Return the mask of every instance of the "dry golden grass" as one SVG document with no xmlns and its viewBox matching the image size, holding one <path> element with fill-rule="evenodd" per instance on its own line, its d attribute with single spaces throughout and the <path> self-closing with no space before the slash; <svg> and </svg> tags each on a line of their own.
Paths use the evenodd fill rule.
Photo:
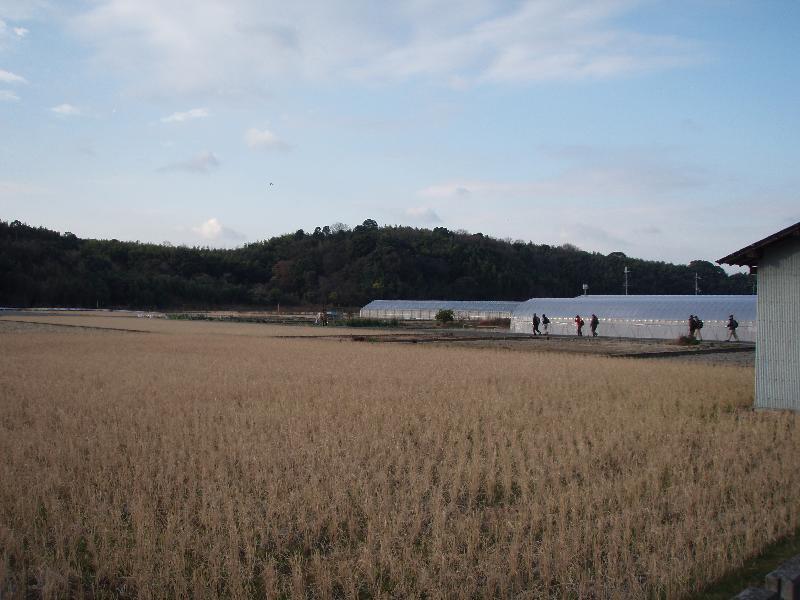
<svg viewBox="0 0 800 600">
<path fill-rule="evenodd" d="M 364 329 L 341 327 L 323 327 L 307 325 L 260 324 L 240 322 L 184 321 L 161 318 L 140 318 L 123 313 L 111 313 L 101 314 L 50 315 L 32 315 L 5 317 L 0 317 L 0 323 L 22 323 L 119 330 L 139 332 L 174 334 L 179 333 L 184 335 L 197 334 L 205 336 L 212 335 L 234 335 L 260 337 L 306 337 L 329 336 L 352 334 L 364 334 Z M 370 333 L 375 335 L 376 331 L 371 329 Z"/>
<path fill-rule="evenodd" d="M 0 334 L 0 596 L 302 597 L 517 597 L 676 598 L 716 578 L 798 524 L 800 429 L 795 415 L 751 412 L 752 369 L 575 356 L 224 335 L 88 332 L 76 330 Z"/>
</svg>

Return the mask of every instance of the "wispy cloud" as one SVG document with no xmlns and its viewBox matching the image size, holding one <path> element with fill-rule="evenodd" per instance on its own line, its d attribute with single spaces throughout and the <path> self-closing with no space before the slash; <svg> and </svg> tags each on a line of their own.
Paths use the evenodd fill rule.
<svg viewBox="0 0 800 600">
<path fill-rule="evenodd" d="M 11 198 L 44 194 L 48 193 L 50 191 L 41 185 L 24 182 L 0 180 L 0 198 Z"/>
<path fill-rule="evenodd" d="M 273 133 L 266 129 L 261 130 L 254 128 L 249 128 L 244 135 L 244 141 L 249 147 L 254 149 L 277 150 L 286 150 L 290 149 L 289 144 L 279 138 Z"/>
<path fill-rule="evenodd" d="M 163 173 L 181 171 L 193 173 L 208 173 L 213 169 L 217 168 L 221 163 L 217 156 L 212 152 L 206 152 L 184 161 L 174 162 L 161 167 L 157 171 Z"/>
<path fill-rule="evenodd" d="M 688 66 L 704 60 L 704 52 L 696 42 L 668 35 L 645 34 L 616 26 L 614 21 L 632 10 L 640 3 L 632 0 L 530 0 L 519 3 L 514 9 L 489 11 L 458 28 L 452 28 L 445 22 L 438 22 L 428 30 L 424 24 L 414 23 L 418 31 L 405 43 L 395 45 L 354 70 L 357 75 L 369 78 L 403 78 L 419 76 L 437 77 L 458 87 L 476 83 L 515 83 L 607 79 L 641 72 Z"/>
<path fill-rule="evenodd" d="M 182 112 L 176 112 L 166 117 L 161 118 L 161 122 L 166 123 L 184 122 L 190 120 L 206 118 L 210 116 L 210 112 L 205 108 L 197 108 Z"/>
<path fill-rule="evenodd" d="M 12 72 L 6 70 L 0 69 L 0 83 L 15 84 L 24 84 L 29 82 L 25 78 L 19 75 Z"/>
<path fill-rule="evenodd" d="M 709 176 L 701 168 L 671 159 L 668 152 L 658 149 L 637 148 L 620 150 L 609 148 L 575 147 L 556 147 L 543 150 L 543 156 L 560 164 L 552 174 L 526 181 L 455 180 L 432 185 L 417 191 L 420 197 L 439 199 L 509 200 L 552 201 L 560 200 L 583 201 L 639 201 L 660 200 L 675 194 L 690 192 L 703 188 L 708 184 Z"/>
<path fill-rule="evenodd" d="M 651 225 L 652 226 L 646 226 L 636 229 L 635 232 L 636 233 L 647 235 L 661 235 L 664 231 L 659 227 Z"/>
<path fill-rule="evenodd" d="M 60 116 L 68 117 L 71 116 L 79 116 L 82 114 L 80 109 L 73 105 L 66 103 L 51 107 L 50 111 Z"/>
<path fill-rule="evenodd" d="M 717 178 L 681 158 L 683 150 L 654 147 L 624 148 L 577 146 L 540 148 L 536 159 L 545 174 L 526 180 L 499 180 L 457 179 L 428 186 L 417 191 L 423 202 L 433 202 L 440 214 L 448 214 L 448 224 L 474 230 L 506 231 L 513 236 L 554 244 L 568 242 L 584 248 L 607 252 L 621 250 L 650 258 L 675 251 L 673 244 L 688 256 L 700 256 L 701 243 L 684 223 L 713 219 L 705 206 L 698 206 L 697 199 L 719 189 L 714 185 Z"/>
<path fill-rule="evenodd" d="M 29 32 L 30 31 L 26 28 L 22 27 L 15 27 L 11 30 L 15 33 L 14 34 L 21 38 L 26 36 Z"/>
<path fill-rule="evenodd" d="M 130 75 L 149 74 L 137 84 L 158 94 L 269 92 L 274 83 L 292 77 L 321 79 L 335 77 L 368 80 L 400 80 L 423 77 L 458 87 L 490 83 L 511 84 L 537 82 L 597 80 L 693 65 L 706 59 L 704 47 L 692 40 L 665 33 L 642 32 L 621 23 L 643 0 L 523 0 L 512 5 L 482 1 L 426 0 L 409 3 L 383 3 L 364 10 L 363 5 L 345 0 L 307 0 L 288 5 L 280 0 L 195 0 L 189 12 L 180 4 L 149 0 L 98 0 L 71 22 L 76 32 L 93 42 L 99 60 Z"/>
<path fill-rule="evenodd" d="M 209 241 L 240 241 L 245 239 L 244 234 L 225 226 L 216 218 L 211 218 L 199 225 L 191 228 L 193 232 L 202 238 Z"/>
<path fill-rule="evenodd" d="M 8 90 L 0 90 L 0 102 L 16 102 L 20 100 L 18 95 L 12 91 Z"/>
</svg>

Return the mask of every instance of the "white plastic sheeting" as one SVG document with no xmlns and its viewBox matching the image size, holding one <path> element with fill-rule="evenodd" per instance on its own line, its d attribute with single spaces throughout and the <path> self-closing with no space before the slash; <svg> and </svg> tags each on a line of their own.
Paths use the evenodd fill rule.
<svg viewBox="0 0 800 600">
<path fill-rule="evenodd" d="M 511 322 L 511 331 L 521 333 L 532 333 L 532 314 L 546 314 L 550 321 L 550 333 L 562 335 L 576 335 L 574 319 L 579 314 L 585 322 L 583 335 L 591 335 L 589 324 L 591 313 L 597 314 L 599 321 L 598 334 L 602 336 L 673 339 L 688 333 L 688 319 L 690 314 L 697 315 L 705 324 L 700 333 L 704 340 L 725 340 L 728 335 L 727 324 L 728 316 L 732 313 L 739 324 L 737 333 L 741 341 L 754 341 L 756 336 L 756 295 L 689 295 L 607 296 L 599 295 L 570 298 L 534 298 L 520 304 L 514 312 Z"/>
<path fill-rule="evenodd" d="M 518 302 L 494 301 L 463 301 L 429 300 L 416 301 L 408 300 L 374 300 L 361 309 L 359 315 L 364 318 L 412 320 L 434 320 L 437 312 L 441 310 L 452 310 L 456 319 L 463 320 L 480 320 L 500 318 L 511 318 L 513 311 L 522 303 Z"/>
</svg>

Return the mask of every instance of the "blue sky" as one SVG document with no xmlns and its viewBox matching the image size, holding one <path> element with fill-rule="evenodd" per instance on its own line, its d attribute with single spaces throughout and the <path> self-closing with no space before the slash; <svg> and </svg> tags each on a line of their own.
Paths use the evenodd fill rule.
<svg viewBox="0 0 800 600">
<path fill-rule="evenodd" d="M 231 247 L 278 234 L 340 222 L 354 226 L 369 217 L 381 223 L 461 229 L 490 235 L 677 262 L 717 258 L 799 220 L 800 90 L 800 3 L 789 1 L 524 0 L 506 3 L 480 0 L 410 0 L 406 2 L 311 0 L 93 0 L 84 2 L 0 1 L 0 217 L 92 237 Z"/>
</svg>

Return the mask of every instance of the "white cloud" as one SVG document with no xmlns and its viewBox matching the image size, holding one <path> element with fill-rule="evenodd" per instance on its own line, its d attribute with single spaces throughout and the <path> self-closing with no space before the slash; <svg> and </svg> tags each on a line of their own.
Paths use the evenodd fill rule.
<svg viewBox="0 0 800 600">
<path fill-rule="evenodd" d="M 160 120 L 164 123 L 183 122 L 190 120 L 205 118 L 210 117 L 210 112 L 205 108 L 197 108 L 182 112 L 176 112 Z"/>
<path fill-rule="evenodd" d="M 18 95 L 12 91 L 8 90 L 0 90 L 0 102 L 15 102 L 20 100 Z"/>
<path fill-rule="evenodd" d="M 196 227 L 191 227 L 192 231 L 204 239 L 210 241 L 219 241 L 223 240 L 238 241 L 245 239 L 245 236 L 241 233 L 225 226 L 216 218 L 211 218 Z"/>
<path fill-rule="evenodd" d="M 50 108 L 50 111 L 58 115 L 63 116 L 77 116 L 81 115 L 80 109 L 70 104 L 64 103 Z"/>
<path fill-rule="evenodd" d="M 279 138 L 273 133 L 267 129 L 261 130 L 254 128 L 249 128 L 244 135 L 244 141 L 251 149 L 286 150 L 290 148 L 289 144 Z"/>
<path fill-rule="evenodd" d="M 0 83 L 15 84 L 23 84 L 28 83 L 26 79 L 21 76 L 6 70 L 0 69 Z"/>
<path fill-rule="evenodd" d="M 212 152 L 206 152 L 184 161 L 174 162 L 159 168 L 158 172 L 170 172 L 181 171 L 197 173 L 207 173 L 220 165 L 220 159 Z"/>
<path fill-rule="evenodd" d="M 27 28 L 19 26 L 11 26 L 0 17 L 0 51 L 5 49 L 16 43 L 18 43 L 30 32 Z M 5 16 L 6 11 L 2 0 L 0 0 L 0 12 Z"/>
<path fill-rule="evenodd" d="M 605 79 L 643 72 L 687 66 L 704 60 L 704 50 L 697 43 L 667 34 L 642 33 L 619 23 L 644 0 L 523 0 L 512 5 L 481 0 L 419 0 L 407 3 L 372 3 L 365 0 L 298 0 L 289 4 L 281 0 L 194 0 L 189 11 L 184 4 L 157 0 L 98 0 L 71 21 L 73 29 L 95 46 L 98 61 L 132 76 L 137 90 L 160 95 L 205 93 L 219 95 L 269 92 L 276 82 L 287 78 L 393 80 L 421 77 L 460 87 L 483 83 L 518 83 Z"/>
<path fill-rule="evenodd" d="M 442 219 L 438 215 L 435 210 L 429 207 L 411 207 L 406 210 L 406 217 L 415 223 L 426 224 L 441 223 Z"/>
</svg>

